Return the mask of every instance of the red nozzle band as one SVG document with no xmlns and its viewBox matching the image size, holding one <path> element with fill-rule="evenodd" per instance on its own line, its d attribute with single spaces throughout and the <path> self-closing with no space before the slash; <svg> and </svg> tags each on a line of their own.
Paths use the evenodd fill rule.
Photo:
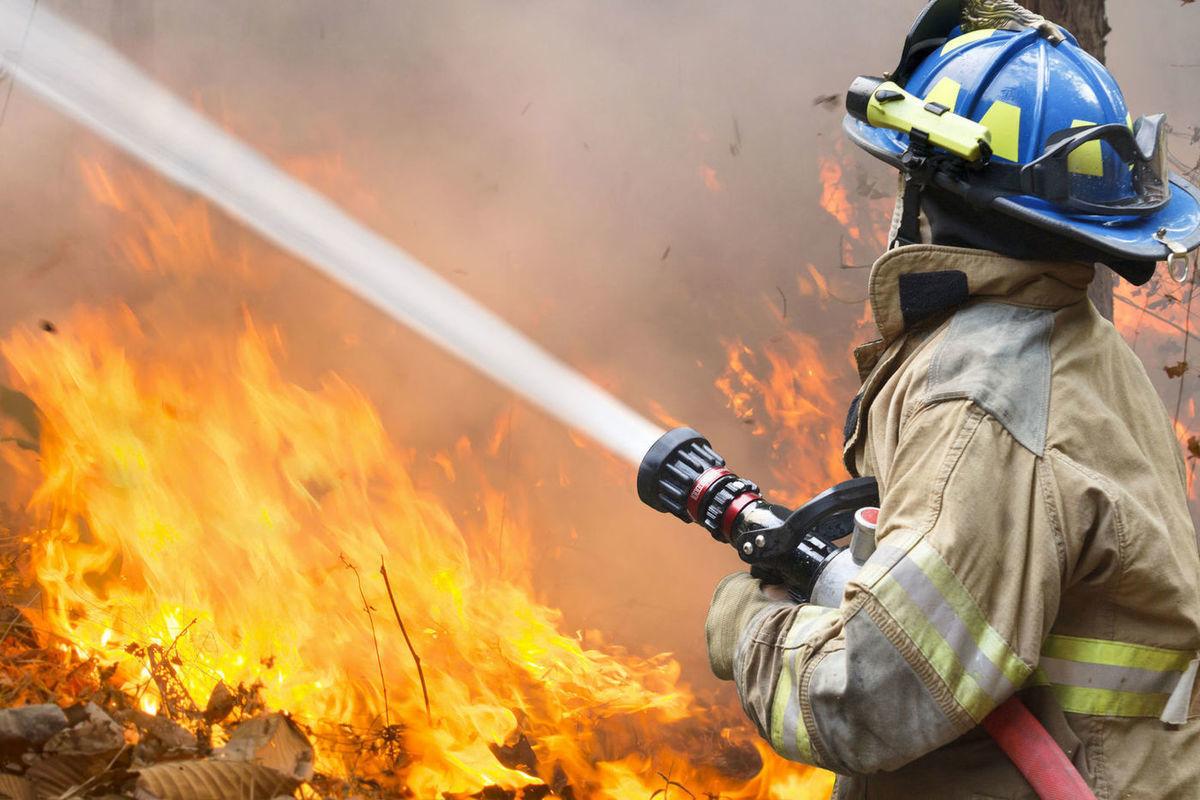
<svg viewBox="0 0 1200 800">
<path fill-rule="evenodd" d="M 726 509 L 721 521 L 721 532 L 727 541 L 731 540 L 733 526 L 740 514 L 751 504 L 762 499 L 760 495 L 755 492 L 745 492 L 733 500 Z"/>
<path fill-rule="evenodd" d="M 707 493 L 718 480 L 734 473 L 723 467 L 712 467 L 700 475 L 695 482 L 689 494 L 686 507 L 688 514 L 693 522 L 701 523 L 701 512 L 700 505 Z"/>
</svg>

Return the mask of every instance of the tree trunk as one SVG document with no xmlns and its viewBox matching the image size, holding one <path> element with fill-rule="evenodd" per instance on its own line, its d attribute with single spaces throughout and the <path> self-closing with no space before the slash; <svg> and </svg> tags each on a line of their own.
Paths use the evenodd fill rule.
<svg viewBox="0 0 1200 800">
<path fill-rule="evenodd" d="M 1104 0 L 1028 0 L 1025 4 L 1029 9 L 1066 28 L 1076 37 L 1082 47 L 1101 61 L 1105 61 L 1106 38 L 1111 29 L 1108 24 Z M 1102 315 L 1111 320 L 1113 316 L 1113 293 L 1116 277 L 1108 268 L 1098 265 L 1095 279 L 1089 290 L 1089 296 Z"/>
</svg>

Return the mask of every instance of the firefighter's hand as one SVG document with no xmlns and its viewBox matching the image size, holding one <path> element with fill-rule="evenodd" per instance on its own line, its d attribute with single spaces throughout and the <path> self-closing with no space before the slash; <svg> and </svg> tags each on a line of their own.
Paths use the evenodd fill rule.
<svg viewBox="0 0 1200 800">
<path fill-rule="evenodd" d="M 727 577 L 717 587 L 706 621 L 706 636 L 710 665 L 715 676 L 723 680 L 732 680 L 734 654 L 739 640 L 759 611 L 768 606 L 783 602 L 792 602 L 782 587 L 766 586 L 748 573 L 741 572 Z"/>
</svg>

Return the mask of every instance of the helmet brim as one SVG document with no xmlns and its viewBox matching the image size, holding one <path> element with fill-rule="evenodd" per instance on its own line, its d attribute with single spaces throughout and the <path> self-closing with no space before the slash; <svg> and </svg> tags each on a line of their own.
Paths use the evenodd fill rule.
<svg viewBox="0 0 1200 800">
<path fill-rule="evenodd" d="M 990 199 L 990 206 L 996 210 L 1050 232 L 1085 244 L 1122 261 L 1158 262 L 1166 260 L 1172 251 L 1155 236 L 1175 242 L 1190 251 L 1200 246 L 1200 190 L 1179 175 L 1171 174 L 1172 193 L 1169 203 L 1154 214 L 1143 216 L 1104 217 L 1066 213 L 1040 198 L 1029 196 L 1003 196 Z M 842 124 L 846 135 L 858 146 L 897 169 L 904 170 L 901 158 L 908 146 L 907 137 L 897 132 L 873 127 L 848 116 Z M 964 196 L 963 186 L 955 181 L 937 181 L 940 187 Z"/>
</svg>

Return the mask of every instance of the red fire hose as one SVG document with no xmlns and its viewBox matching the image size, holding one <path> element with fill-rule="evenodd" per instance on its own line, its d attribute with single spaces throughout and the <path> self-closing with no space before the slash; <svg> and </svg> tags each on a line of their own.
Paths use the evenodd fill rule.
<svg viewBox="0 0 1200 800">
<path fill-rule="evenodd" d="M 1066 754 L 1041 723 L 1017 697 L 1013 696 L 997 708 L 981 724 L 1023 775 L 1041 800 L 1095 800 L 1095 796 Z"/>
</svg>

